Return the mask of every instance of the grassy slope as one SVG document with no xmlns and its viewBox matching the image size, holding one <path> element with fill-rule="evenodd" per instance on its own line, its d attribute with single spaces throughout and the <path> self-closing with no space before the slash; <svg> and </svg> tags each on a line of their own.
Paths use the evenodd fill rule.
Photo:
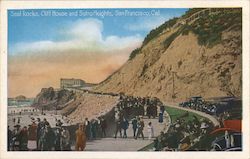
<svg viewBox="0 0 250 159">
<path fill-rule="evenodd" d="M 169 115 L 170 115 L 171 121 L 173 123 L 184 114 L 186 113 L 186 111 L 170 107 L 166 107 L 166 110 Z M 192 121 L 192 117 L 195 116 L 200 120 L 200 119 L 204 117 L 201 117 L 201 116 L 191 112 L 187 112 L 190 114 L 188 116 L 181 118 L 184 119 L 186 121 Z"/>
<path fill-rule="evenodd" d="M 171 119 L 171 123 L 173 123 L 184 114 L 186 113 L 186 111 L 175 108 L 170 107 L 166 106 L 165 109 L 169 115 Z M 192 122 L 192 117 L 195 116 L 200 120 L 200 119 L 204 117 L 201 117 L 201 116 L 191 112 L 189 112 L 189 115 L 185 117 L 181 118 L 184 119 L 185 121 L 189 121 L 191 120 Z M 153 143 L 152 143 L 148 145 L 139 150 L 140 151 L 148 151 L 153 148 Z"/>
</svg>

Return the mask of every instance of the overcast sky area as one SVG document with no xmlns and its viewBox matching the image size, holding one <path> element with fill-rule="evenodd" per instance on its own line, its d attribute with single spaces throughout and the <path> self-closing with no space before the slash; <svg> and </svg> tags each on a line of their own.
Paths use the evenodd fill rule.
<svg viewBox="0 0 250 159">
<path fill-rule="evenodd" d="M 14 97 L 20 95 L 24 95 L 28 97 L 35 97 L 42 88 L 52 86 L 58 89 L 60 78 L 79 78 L 91 83 L 97 83 L 101 82 L 126 62 L 132 50 L 140 46 L 144 38 L 150 31 L 171 18 L 183 15 L 187 9 L 180 9 L 90 9 L 28 10 L 8 10 L 8 93 L 9 97 Z"/>
</svg>

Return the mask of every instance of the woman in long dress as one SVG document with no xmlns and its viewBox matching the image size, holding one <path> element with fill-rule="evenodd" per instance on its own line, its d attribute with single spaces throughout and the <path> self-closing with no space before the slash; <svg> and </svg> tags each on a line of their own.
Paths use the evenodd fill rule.
<svg viewBox="0 0 250 159">
<path fill-rule="evenodd" d="M 76 132 L 76 141 L 75 150 L 78 151 L 84 151 L 86 144 L 86 136 L 84 126 L 81 124 L 80 123 L 78 130 Z"/>
<path fill-rule="evenodd" d="M 152 138 L 153 136 L 154 138 L 154 132 L 153 127 L 151 122 L 149 122 L 147 127 L 148 135 L 148 139 L 151 140 Z"/>
</svg>

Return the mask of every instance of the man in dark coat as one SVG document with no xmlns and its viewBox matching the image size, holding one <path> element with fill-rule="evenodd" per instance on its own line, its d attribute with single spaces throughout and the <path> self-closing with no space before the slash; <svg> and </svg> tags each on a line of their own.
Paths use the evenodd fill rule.
<svg viewBox="0 0 250 159">
<path fill-rule="evenodd" d="M 123 134 L 123 138 L 127 138 L 127 132 L 126 132 L 128 128 L 129 124 L 128 120 L 124 117 L 123 118 L 123 119 L 121 123 L 121 127 L 122 127 L 124 133 Z"/>
<path fill-rule="evenodd" d="M 141 135 L 144 141 L 144 136 L 143 131 L 145 124 L 144 126 L 144 121 L 140 118 L 138 118 L 138 129 L 137 134 L 135 139 L 136 139 Z"/>
<path fill-rule="evenodd" d="M 120 133 L 120 137 L 122 137 L 121 126 L 121 121 L 119 120 L 118 119 L 115 123 L 116 128 L 115 133 L 115 138 L 117 138 L 117 133 L 119 132 Z"/>
<path fill-rule="evenodd" d="M 84 125 L 86 133 L 87 139 L 90 140 L 92 135 L 91 134 L 91 124 L 89 120 L 87 119 L 89 118 L 85 118 Z"/>
<path fill-rule="evenodd" d="M 91 121 L 91 129 L 92 139 L 96 139 L 97 130 L 98 124 L 96 120 L 95 119 Z"/>
<path fill-rule="evenodd" d="M 132 120 L 132 123 L 133 133 L 134 139 L 136 137 L 137 123 L 137 118 L 135 116 Z"/>
<path fill-rule="evenodd" d="M 37 123 L 38 121 L 37 128 L 37 149 L 40 150 L 41 150 L 41 143 L 40 139 L 42 134 L 41 133 L 42 128 L 44 127 L 44 123 L 39 119 L 41 118 L 37 118 Z"/>
<path fill-rule="evenodd" d="M 51 151 L 54 146 L 55 137 L 55 133 L 54 132 L 48 123 L 44 128 L 43 133 L 43 139 L 42 150 L 47 151 Z"/>
<path fill-rule="evenodd" d="M 106 137 L 106 133 L 107 123 L 105 119 L 103 117 L 101 120 L 101 125 L 102 137 Z"/>
<path fill-rule="evenodd" d="M 15 151 L 20 150 L 20 131 L 21 133 L 20 125 L 15 125 L 14 127 L 15 129 L 13 135 L 13 150 Z"/>
<path fill-rule="evenodd" d="M 161 110 L 159 114 L 159 120 L 158 118 L 159 123 L 163 123 L 163 112 Z"/>
<path fill-rule="evenodd" d="M 61 128 L 59 127 L 57 127 L 55 133 L 55 151 L 60 151 L 61 149 Z"/>
<path fill-rule="evenodd" d="M 151 112 L 151 107 L 149 106 L 147 106 L 146 111 L 146 113 L 149 119 L 150 119 L 151 115 L 152 115 Z"/>
<path fill-rule="evenodd" d="M 28 130 L 26 126 L 24 126 L 20 133 L 20 150 L 23 151 L 29 150 L 27 149 L 28 137 Z"/>
</svg>

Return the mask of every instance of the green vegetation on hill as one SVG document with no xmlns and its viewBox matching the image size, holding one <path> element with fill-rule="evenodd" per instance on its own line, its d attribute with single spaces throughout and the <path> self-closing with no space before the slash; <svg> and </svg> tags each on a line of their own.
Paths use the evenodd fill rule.
<svg viewBox="0 0 250 159">
<path fill-rule="evenodd" d="M 221 38 L 222 32 L 230 28 L 231 29 L 237 29 L 241 30 L 242 28 L 242 13 L 241 11 L 233 12 L 223 12 L 216 14 L 207 14 L 202 16 L 197 20 L 193 23 L 191 25 L 187 24 L 182 25 L 178 30 L 166 38 L 163 44 L 166 50 L 168 48 L 175 39 L 177 37 L 180 35 L 188 35 L 190 31 L 197 35 L 198 37 L 198 41 L 199 45 L 203 45 L 205 46 L 212 47 L 217 44 L 221 42 Z M 169 20 L 155 29 L 152 30 L 145 38 L 143 42 L 142 47 L 148 43 L 150 41 L 156 37 L 166 29 L 174 26 L 179 18 L 174 18 Z M 186 18 L 199 11 L 205 8 L 195 8 L 187 11 L 182 17 L 182 18 Z M 140 53 L 141 49 L 142 48 L 136 48 L 130 55 L 129 60 L 132 60 L 136 55 Z"/>
<path fill-rule="evenodd" d="M 146 45 L 147 43 L 156 37 L 161 33 L 165 30 L 163 29 L 170 28 L 174 25 L 175 25 L 178 19 L 179 18 L 173 18 L 169 20 L 164 23 L 158 27 L 150 31 L 149 35 L 148 33 L 144 40 L 142 46 Z M 129 60 L 132 60 L 136 55 L 140 53 L 141 48 L 136 48 L 138 49 L 133 50 L 130 55 Z"/>
<path fill-rule="evenodd" d="M 159 34 L 163 32 L 164 29 L 169 28 L 176 24 L 176 23 L 178 19 L 179 18 L 173 18 L 167 21 L 166 22 L 155 29 L 151 30 L 150 32 L 145 38 L 143 42 L 143 45 L 145 45 L 154 38 L 158 36 Z"/>
<path fill-rule="evenodd" d="M 233 29 L 237 29 L 241 30 L 242 28 L 242 14 L 241 12 L 233 13 L 229 12 L 225 13 L 221 12 L 221 13 L 213 15 L 205 15 L 198 19 L 197 21 L 190 25 L 186 25 L 183 33 L 184 35 L 189 33 L 190 30 L 198 36 L 198 41 L 199 45 L 204 45 L 210 47 L 211 47 L 221 42 L 221 38 L 222 32 L 229 28 Z"/>
<path fill-rule="evenodd" d="M 202 10 L 206 8 L 192 8 L 188 10 L 187 10 L 183 16 L 182 17 L 182 18 L 186 18 L 197 12 L 201 11 Z"/>
<path fill-rule="evenodd" d="M 142 48 L 136 48 L 136 49 L 132 51 L 129 57 L 129 60 L 132 60 L 136 55 L 140 53 L 141 49 Z"/>
<path fill-rule="evenodd" d="M 181 34 L 182 35 L 188 35 L 190 31 L 191 31 L 198 36 L 198 41 L 199 45 L 204 45 L 210 47 L 212 47 L 217 44 L 221 42 L 221 38 L 222 32 L 230 28 L 231 29 L 237 29 L 241 30 L 242 28 L 242 17 L 241 12 L 232 13 L 230 12 L 220 12 L 222 13 L 211 15 L 205 15 L 201 17 L 196 21 L 190 25 L 186 24 L 181 26 L 177 31 L 168 37 L 166 39 L 163 44 L 166 49 L 170 46 L 170 45 L 175 39 L 177 37 Z"/>
<path fill-rule="evenodd" d="M 181 34 L 182 34 L 185 27 L 183 26 L 182 25 L 180 29 L 179 29 L 168 37 L 167 37 L 163 43 L 164 47 L 167 49 L 170 45 L 175 39 L 177 37 Z"/>
</svg>

